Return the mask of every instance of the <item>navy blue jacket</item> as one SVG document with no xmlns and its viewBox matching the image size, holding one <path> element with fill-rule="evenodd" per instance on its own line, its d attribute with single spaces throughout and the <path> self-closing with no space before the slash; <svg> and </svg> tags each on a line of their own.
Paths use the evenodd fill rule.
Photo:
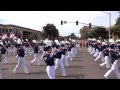
<svg viewBox="0 0 120 90">
<path fill-rule="evenodd" d="M 65 55 L 67 50 L 68 49 L 62 49 L 61 51 L 63 55 Z"/>
<path fill-rule="evenodd" d="M 103 52 L 104 57 L 105 56 L 109 56 L 109 50 L 107 49 L 106 48 Z"/>
<path fill-rule="evenodd" d="M 110 53 L 111 55 L 111 63 L 113 64 L 115 60 L 118 60 L 120 56 L 119 57 L 119 53 L 113 50 L 109 51 L 112 53 Z"/>
<path fill-rule="evenodd" d="M 37 45 L 36 45 L 32 48 L 34 49 L 34 53 L 38 53 L 39 50 Z"/>
<path fill-rule="evenodd" d="M 22 48 L 18 48 L 17 53 L 19 57 L 24 57 L 25 53 L 24 49 Z"/>
<path fill-rule="evenodd" d="M 1 50 L 1 54 L 5 54 L 6 53 L 6 49 L 2 47 Z"/>
<path fill-rule="evenodd" d="M 53 66 L 54 64 L 54 58 L 49 55 L 51 54 L 46 54 L 45 56 L 44 54 L 44 59 L 46 64 L 48 65 L 46 66 Z"/>
<path fill-rule="evenodd" d="M 62 53 L 63 52 L 60 51 L 56 52 L 53 56 L 53 58 L 61 59 L 62 55 Z"/>
</svg>

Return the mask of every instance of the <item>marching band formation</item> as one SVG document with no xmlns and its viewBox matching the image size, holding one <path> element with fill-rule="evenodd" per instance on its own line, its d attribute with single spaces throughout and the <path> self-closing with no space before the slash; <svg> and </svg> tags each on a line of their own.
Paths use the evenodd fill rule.
<svg viewBox="0 0 120 90">
<path fill-rule="evenodd" d="M 101 60 L 100 68 L 106 67 L 108 70 L 104 75 L 104 76 L 107 80 L 111 74 L 114 73 L 115 73 L 116 76 L 119 80 L 120 78 L 120 72 L 118 66 L 119 68 L 119 62 L 118 64 L 120 57 L 120 40 L 113 41 L 115 40 L 111 39 L 108 41 L 105 40 L 101 41 L 103 40 L 98 40 L 94 38 L 93 39 L 89 38 L 88 41 L 88 49 L 87 49 L 91 56 L 92 55 L 93 55 L 95 61 L 100 60 Z"/>
<path fill-rule="evenodd" d="M 1 56 L 0 60 L 4 62 L 6 63 L 4 64 L 10 64 L 9 61 L 9 55 L 16 55 L 17 63 L 16 67 L 14 68 L 13 73 L 18 73 L 18 71 L 22 66 L 25 74 L 30 74 L 30 73 L 27 67 L 26 63 L 25 56 L 29 56 L 31 59 L 32 55 L 34 55 L 34 59 L 31 61 L 31 65 L 33 65 L 33 64 L 41 66 L 41 61 L 44 60 L 46 64 L 46 70 L 47 74 L 50 79 L 55 79 L 55 73 L 58 67 L 60 67 L 61 71 L 61 75 L 65 77 L 67 76 L 66 71 L 66 67 L 70 66 L 69 65 L 69 62 L 73 60 L 73 59 L 77 54 L 77 42 L 76 40 L 60 41 L 56 40 L 52 41 L 53 40 L 47 40 L 49 39 L 39 41 L 35 40 L 35 39 L 30 42 L 26 39 L 24 41 L 18 38 L 12 41 L 15 41 L 11 43 L 9 40 L 5 40 L 5 39 L 0 41 L 0 54 Z M 2 79 L 1 66 L 0 64 L 0 79 Z M 32 47 L 32 51 L 31 49 Z"/>
<path fill-rule="evenodd" d="M 5 64 L 9 64 L 9 55 L 15 55 L 15 57 L 17 60 L 17 64 L 13 71 L 13 73 L 18 73 L 18 70 L 22 67 L 24 71 L 25 74 L 30 74 L 26 64 L 25 56 L 29 56 L 31 59 L 34 54 L 34 58 L 30 63 L 32 67 L 32 65 L 36 65 L 41 66 L 41 62 L 43 59 L 46 64 L 46 74 L 48 75 L 49 79 L 55 79 L 57 67 L 61 69 L 61 75 L 65 77 L 67 76 L 66 71 L 66 67 L 70 66 L 69 64 L 70 60 L 71 62 L 77 54 L 77 48 L 78 44 L 79 44 L 77 40 L 73 40 L 71 39 L 62 41 L 54 40 L 54 41 L 46 39 L 46 40 L 37 41 L 36 39 L 32 40 L 32 42 L 29 42 L 28 39 L 22 40 L 20 38 L 16 38 L 14 34 L 10 35 L 9 40 L 6 34 L 6 36 L 4 35 L 0 41 L 0 61 L 5 62 Z M 113 41 L 115 40 L 111 39 L 109 41 L 105 40 L 101 40 L 93 38 L 94 39 L 88 38 L 86 45 L 87 45 L 87 49 L 91 56 L 92 54 L 95 62 L 96 61 L 101 60 L 100 67 L 101 68 L 105 67 L 106 68 L 109 70 L 104 74 L 104 76 L 107 80 L 111 74 L 111 73 L 115 73 L 116 77 L 119 79 L 120 79 L 119 62 L 118 64 L 120 57 L 120 40 Z M 1 67 L 1 62 L 0 64 L 0 79 L 2 79 Z"/>
</svg>

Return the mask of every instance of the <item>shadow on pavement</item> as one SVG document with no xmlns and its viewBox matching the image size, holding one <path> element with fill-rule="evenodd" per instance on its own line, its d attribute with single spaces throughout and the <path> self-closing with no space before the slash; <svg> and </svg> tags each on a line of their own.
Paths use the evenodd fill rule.
<svg viewBox="0 0 120 90">
<path fill-rule="evenodd" d="M 70 66 L 67 68 L 83 68 L 83 66 Z"/>
<path fill-rule="evenodd" d="M 1 70 L 9 70 L 6 68 L 1 68 Z"/>
<path fill-rule="evenodd" d="M 38 72 L 30 72 L 29 76 L 30 75 L 34 75 L 32 74 L 37 75 L 43 75 L 48 73 L 44 71 L 40 71 Z"/>
<path fill-rule="evenodd" d="M 86 76 L 88 75 L 80 74 L 75 75 L 73 74 L 69 74 L 71 75 L 66 75 L 68 76 L 64 78 L 67 79 L 67 78 L 70 79 L 70 78 L 73 79 L 84 79 L 85 75 Z M 63 77 L 61 76 L 56 76 L 59 77 Z"/>
</svg>

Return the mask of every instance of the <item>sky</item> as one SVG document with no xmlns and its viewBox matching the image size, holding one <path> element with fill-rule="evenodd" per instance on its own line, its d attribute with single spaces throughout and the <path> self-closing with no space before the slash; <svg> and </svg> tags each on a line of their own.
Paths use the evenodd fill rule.
<svg viewBox="0 0 120 90">
<path fill-rule="evenodd" d="M 74 23 L 69 23 L 62 25 L 60 24 L 61 20 L 69 22 L 76 22 L 76 20 L 77 20 L 82 23 L 92 23 L 93 25 L 102 26 L 108 27 L 109 25 L 109 15 L 103 12 L 111 13 L 111 25 L 114 25 L 115 23 L 115 19 L 119 16 L 118 11 L 103 11 L 105 12 L 99 11 L 0 11 L 0 24 L 12 24 L 20 26 L 37 30 L 41 31 L 43 26 L 44 26 L 49 23 L 52 24 L 54 24 L 59 31 L 60 35 L 62 36 L 66 36 L 72 33 L 74 33 L 77 35 L 75 36 L 80 36 L 79 30 L 85 25 L 83 24 L 79 24 L 78 26 Z"/>
</svg>

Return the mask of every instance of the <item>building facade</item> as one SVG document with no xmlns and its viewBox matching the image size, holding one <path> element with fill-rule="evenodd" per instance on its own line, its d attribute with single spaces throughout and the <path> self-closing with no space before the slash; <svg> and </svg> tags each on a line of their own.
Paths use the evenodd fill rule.
<svg viewBox="0 0 120 90">
<path fill-rule="evenodd" d="M 19 33 L 20 34 L 22 39 L 28 39 L 33 37 L 33 39 L 41 40 L 42 38 L 42 32 L 40 31 L 34 30 L 32 29 L 19 26 L 10 24 L 8 25 L 6 25 L 0 24 L 0 34 L 9 32 L 9 33 L 13 32 L 11 33 Z"/>
</svg>

